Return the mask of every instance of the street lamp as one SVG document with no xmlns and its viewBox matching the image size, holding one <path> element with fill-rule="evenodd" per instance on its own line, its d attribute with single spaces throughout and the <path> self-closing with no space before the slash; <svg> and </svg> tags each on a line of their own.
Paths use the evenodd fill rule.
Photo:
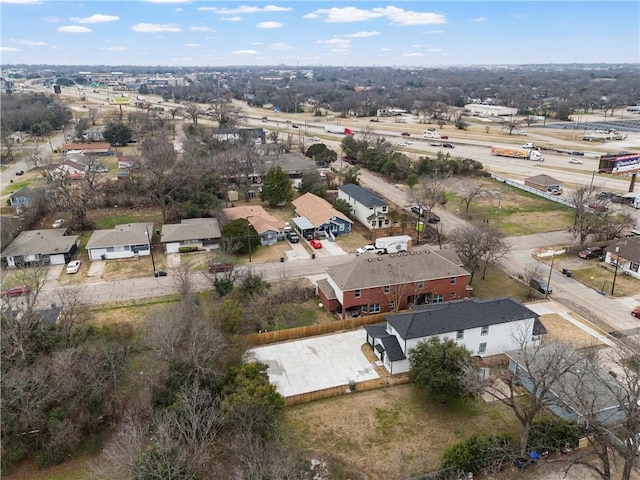
<svg viewBox="0 0 640 480">
<path fill-rule="evenodd" d="M 250 231 L 251 223 L 249 222 L 249 218 L 253 218 L 253 216 L 251 215 L 246 217 L 247 223 L 247 230 L 248 248 L 248 252 L 249 260 L 250 264 L 252 262 L 251 251 L 251 238 Z"/>
<path fill-rule="evenodd" d="M 612 297 L 614 295 L 614 291 L 617 275 L 618 268 L 619 262 L 619 252 L 620 248 L 621 247 L 617 246 L 615 248 L 616 260 L 614 277 L 612 285 L 611 293 Z"/>
<path fill-rule="evenodd" d="M 146 226 L 145 229 L 146 234 L 149 244 L 149 248 L 152 264 L 152 266 L 154 274 L 155 275 L 156 270 L 155 263 L 153 255 L 152 248 L 151 240 L 148 229 Z"/>
</svg>

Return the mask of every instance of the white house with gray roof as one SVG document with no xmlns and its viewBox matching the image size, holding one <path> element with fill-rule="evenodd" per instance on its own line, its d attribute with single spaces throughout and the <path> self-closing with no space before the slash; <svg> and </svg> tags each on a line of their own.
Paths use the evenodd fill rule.
<svg viewBox="0 0 640 480">
<path fill-rule="evenodd" d="M 198 249 L 208 251 L 219 248 L 219 242 L 221 238 L 221 233 L 218 220 L 214 218 L 195 218 L 191 219 L 183 219 L 180 224 L 167 224 L 162 226 L 161 237 L 161 241 L 164 245 L 166 253 L 178 253 L 181 246 L 198 247 Z"/>
<path fill-rule="evenodd" d="M 338 187 L 338 198 L 346 201 L 352 208 L 354 217 L 370 229 L 375 229 L 389 226 L 388 211 L 388 203 L 375 193 L 354 184 L 348 184 Z"/>
<path fill-rule="evenodd" d="M 150 255 L 150 240 L 153 234 L 153 223 L 132 223 L 128 224 L 116 225 L 113 229 L 107 230 L 95 230 L 88 242 L 86 247 L 90 260 L 133 258 L 140 256 Z"/>
<path fill-rule="evenodd" d="M 536 313 L 511 298 L 489 300 L 469 299 L 436 304 L 414 306 L 410 312 L 387 315 L 386 322 L 365 326 L 367 342 L 391 374 L 403 373 L 409 371 L 411 350 L 420 343 L 436 336 L 443 340 L 450 339 L 469 350 L 471 354 L 482 357 L 500 354 L 519 348 L 521 338 L 530 338 L 532 346 L 541 343 L 541 335 L 547 332 Z"/>
<path fill-rule="evenodd" d="M 59 265 L 64 264 L 69 261 L 76 250 L 78 237 L 77 235 L 65 235 L 66 229 L 49 229 L 25 231 L 21 232 L 8 246 L 2 253 L 1 257 L 3 267 L 12 268 L 27 266 L 46 265 Z"/>
</svg>

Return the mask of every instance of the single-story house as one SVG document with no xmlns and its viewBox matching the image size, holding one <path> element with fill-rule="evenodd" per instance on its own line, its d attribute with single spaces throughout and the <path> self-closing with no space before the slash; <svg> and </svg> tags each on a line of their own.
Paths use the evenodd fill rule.
<svg viewBox="0 0 640 480">
<path fill-rule="evenodd" d="M 555 342 L 537 347 L 533 346 L 523 349 L 505 352 L 509 360 L 509 370 L 518 376 L 520 382 L 532 395 L 540 395 L 539 391 L 534 392 L 533 382 L 528 377 L 529 370 L 540 370 L 548 368 L 549 363 L 565 357 L 571 366 L 561 373 L 548 394 L 547 405 L 559 417 L 580 423 L 584 422 L 585 411 L 579 405 L 589 405 L 589 409 L 595 414 L 598 421 L 606 425 L 616 425 L 624 419 L 624 413 L 619 407 L 618 398 L 624 398 L 621 386 L 608 368 L 603 368 L 592 358 L 576 352 L 564 343 Z M 561 353 L 556 352 L 559 348 Z"/>
<path fill-rule="evenodd" d="M 329 238 L 342 234 L 350 233 L 352 222 L 347 216 L 337 210 L 327 201 L 311 193 L 306 193 L 301 196 L 292 202 L 294 209 L 295 217 L 292 219 L 298 231 L 303 235 L 308 232 L 325 232 Z"/>
<path fill-rule="evenodd" d="M 301 179 L 304 174 L 312 173 L 316 171 L 316 165 L 314 161 L 297 152 L 291 153 L 281 153 L 271 156 L 264 156 L 263 161 L 264 169 L 267 173 L 272 167 L 280 166 L 281 170 L 287 174 L 290 179 Z"/>
<path fill-rule="evenodd" d="M 381 228 L 389 226 L 388 211 L 388 203 L 375 193 L 354 184 L 347 184 L 338 187 L 338 199 L 344 200 L 352 207 L 354 216 L 364 225 L 371 229 Z"/>
<path fill-rule="evenodd" d="M 502 354 L 519 346 L 518 338 L 530 338 L 537 346 L 541 341 L 541 337 L 546 331 L 537 314 L 511 298 L 488 300 L 470 299 L 427 305 L 414 306 L 413 311 L 387 315 L 386 321 L 364 327 L 367 335 L 367 342 L 388 371 L 392 374 L 403 373 L 409 371 L 411 350 L 420 343 L 437 336 L 443 340 L 450 339 L 480 357 Z"/>
<path fill-rule="evenodd" d="M 90 154 L 105 155 L 111 153 L 111 145 L 107 142 L 91 142 L 87 143 L 73 143 L 65 144 L 61 147 L 64 154 L 70 151 L 79 150 L 84 151 L 85 154 Z"/>
<path fill-rule="evenodd" d="M 214 218 L 194 218 L 192 219 L 183 219 L 180 224 L 167 224 L 162 226 L 161 237 L 161 241 L 164 245 L 166 253 L 178 253 L 180 247 L 186 246 L 191 247 L 195 247 L 208 251 L 219 248 L 219 242 L 221 238 L 221 233 L 218 220 Z"/>
<path fill-rule="evenodd" d="M 3 267 L 13 268 L 25 266 L 49 265 L 59 265 L 67 263 L 76 251 L 78 235 L 65 236 L 66 229 L 53 229 L 33 230 L 21 232 L 8 246 L 1 254 Z"/>
<path fill-rule="evenodd" d="M 256 144 L 262 144 L 266 143 L 266 134 L 263 128 L 232 128 L 230 129 L 218 129 L 213 132 L 212 136 L 215 140 L 229 142 L 233 143 L 242 142 L 246 140 L 251 140 Z"/>
<path fill-rule="evenodd" d="M 549 175 L 543 174 L 538 175 L 526 178 L 524 182 L 525 185 L 540 191 L 551 193 L 552 192 L 562 192 L 564 184 L 559 180 L 555 179 Z"/>
<path fill-rule="evenodd" d="M 467 285 L 470 275 L 467 271 L 432 250 L 406 252 L 381 256 L 370 253 L 366 253 L 351 261 L 327 269 L 327 277 L 318 281 L 318 295 L 322 304 L 331 313 L 338 313 L 342 319 L 356 316 L 402 310 L 414 305 L 436 303 L 467 298 L 469 289 Z"/>
<path fill-rule="evenodd" d="M 66 159 L 59 163 L 49 164 L 49 176 L 54 180 L 67 179 L 71 180 L 84 178 L 88 169 L 88 165 L 71 159 Z"/>
<path fill-rule="evenodd" d="M 99 260 L 129 258 L 150 255 L 150 240 L 153 234 L 153 223 L 131 223 L 129 224 L 117 225 L 112 229 L 94 231 L 88 242 L 86 247 L 90 260 Z"/>
<path fill-rule="evenodd" d="M 605 254 L 605 262 L 615 266 L 617 262 L 618 274 L 622 274 L 629 275 L 640 280 L 640 237 L 630 237 L 609 245 L 606 249 Z"/>
<path fill-rule="evenodd" d="M 34 201 L 38 192 L 28 187 L 24 187 L 15 192 L 9 197 L 9 201 L 10 205 L 15 207 L 26 206 L 31 205 Z"/>
<path fill-rule="evenodd" d="M 244 206 L 224 208 L 223 213 L 228 220 L 235 220 L 241 218 L 246 218 L 260 236 L 260 241 L 262 246 L 272 245 L 276 244 L 279 238 L 283 238 L 284 232 L 285 222 L 276 218 L 268 213 L 262 206 L 257 205 L 255 206 Z"/>
</svg>

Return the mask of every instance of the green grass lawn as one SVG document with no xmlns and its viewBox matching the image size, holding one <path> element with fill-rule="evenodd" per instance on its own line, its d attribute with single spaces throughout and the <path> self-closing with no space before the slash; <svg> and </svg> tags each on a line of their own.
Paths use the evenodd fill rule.
<svg viewBox="0 0 640 480">
<path fill-rule="evenodd" d="M 596 265 L 590 267 L 578 269 L 572 269 L 572 277 L 584 284 L 598 291 L 604 291 L 607 295 L 611 295 L 611 290 L 613 285 L 614 275 L 616 280 L 614 292 L 614 297 L 621 297 L 635 295 L 640 291 L 640 281 L 632 277 L 620 274 L 620 269 L 616 277 L 614 272 Z"/>
<path fill-rule="evenodd" d="M 494 266 L 487 268 L 487 272 L 484 281 L 482 278 L 482 271 L 476 272 L 472 285 L 473 289 L 473 296 L 482 299 L 490 299 L 506 297 L 512 297 L 520 302 L 525 301 L 527 292 L 526 286 L 505 272 Z"/>
<path fill-rule="evenodd" d="M 122 224 L 146 222 L 152 222 L 159 225 L 161 221 L 161 215 L 159 211 L 153 210 L 130 210 L 122 209 L 121 212 L 105 215 L 101 215 L 94 219 L 97 229 L 110 229 L 116 226 Z"/>
<path fill-rule="evenodd" d="M 26 179 L 21 181 L 12 183 L 3 189 L 2 193 L 3 197 L 5 195 L 10 195 L 15 192 L 23 188 L 30 186 L 32 184 L 32 180 Z"/>
</svg>

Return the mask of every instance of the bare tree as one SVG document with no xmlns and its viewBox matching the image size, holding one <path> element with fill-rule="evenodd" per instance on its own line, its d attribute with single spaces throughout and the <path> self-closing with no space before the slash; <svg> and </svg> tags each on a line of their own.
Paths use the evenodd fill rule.
<svg viewBox="0 0 640 480">
<path fill-rule="evenodd" d="M 592 192 L 589 187 L 584 186 L 580 186 L 572 192 L 570 199 L 573 205 L 574 211 L 574 220 L 573 225 L 569 230 L 578 244 L 583 245 L 589 237 L 593 235 L 597 230 L 600 223 L 599 214 L 599 210 L 604 210 L 606 201 L 602 200 L 596 201 L 592 196 Z M 594 205 L 596 208 L 589 207 Z"/>
<path fill-rule="evenodd" d="M 497 229 L 487 223 L 475 225 L 463 225 L 456 227 L 450 235 L 451 240 L 463 263 L 471 272 L 470 285 L 473 280 L 475 272 L 483 266 L 483 279 L 484 279 L 487 266 L 493 265 L 510 251 L 511 245 L 504 238 Z"/>
<path fill-rule="evenodd" d="M 88 211 L 96 206 L 100 197 L 100 174 L 95 171 L 87 170 L 81 178 L 76 178 L 69 175 L 62 171 L 57 171 L 50 176 L 52 182 L 55 186 L 57 195 L 59 200 L 62 204 L 71 214 L 71 218 L 70 227 L 80 230 L 86 230 L 92 228 L 93 224 L 88 217 Z"/>
<path fill-rule="evenodd" d="M 571 371 L 580 360 L 582 356 L 566 345 L 559 343 L 535 345 L 530 342 L 529 333 L 525 329 L 514 333 L 514 338 L 519 344 L 515 357 L 518 367 L 515 372 L 505 369 L 496 374 L 492 375 L 485 385 L 485 392 L 511 409 L 521 425 L 520 442 L 521 455 L 525 455 L 528 443 L 530 429 L 534 419 L 552 400 L 554 396 L 554 390 L 558 387 L 566 373 Z M 530 394 L 523 398 L 520 377 Z"/>
<path fill-rule="evenodd" d="M 67 346 L 71 346 L 73 336 L 78 328 L 86 324 L 89 318 L 89 307 L 85 300 L 81 297 L 82 291 L 79 287 L 71 287 L 57 290 L 55 306 L 61 308 L 58 318 L 58 323 L 60 327 Z"/>
<path fill-rule="evenodd" d="M 199 126 L 198 125 L 198 120 L 200 113 L 200 107 L 198 104 L 191 102 L 186 102 L 183 108 L 187 116 L 191 118 L 195 127 Z"/>
<path fill-rule="evenodd" d="M 537 278 L 541 278 L 543 273 L 541 267 L 536 263 L 528 263 L 525 267 L 522 277 L 522 279 L 525 283 L 527 290 L 526 298 L 530 299 L 534 296 L 532 295 L 533 289 L 532 284 L 532 280 Z"/>
<path fill-rule="evenodd" d="M 90 122 L 92 126 L 96 126 L 96 122 L 100 115 L 100 111 L 98 109 L 94 108 L 90 108 L 86 113 L 86 117 L 89 122 Z"/>
<path fill-rule="evenodd" d="M 478 182 L 468 191 L 462 196 L 462 201 L 465 206 L 465 216 L 468 217 L 469 209 L 472 202 L 480 195 L 484 188 L 484 185 Z"/>
</svg>

